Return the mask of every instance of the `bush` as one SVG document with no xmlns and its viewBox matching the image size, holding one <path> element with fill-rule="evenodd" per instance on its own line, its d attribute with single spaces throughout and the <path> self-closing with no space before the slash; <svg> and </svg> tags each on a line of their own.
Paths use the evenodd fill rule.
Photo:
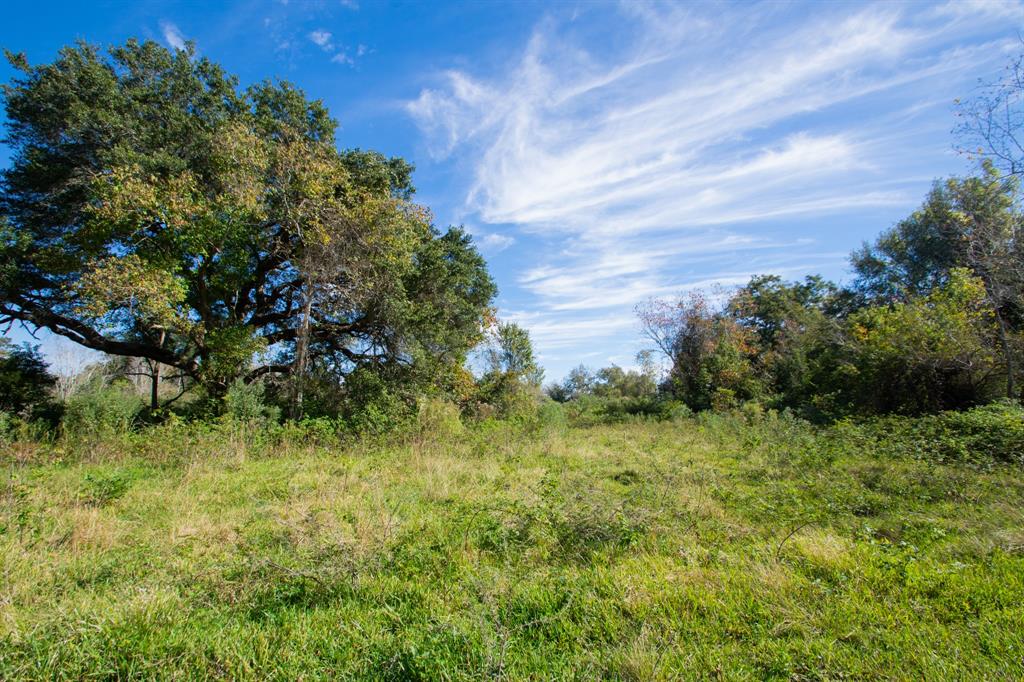
<svg viewBox="0 0 1024 682">
<path fill-rule="evenodd" d="M 8 442 L 12 439 L 12 435 L 16 432 L 19 419 L 15 416 L 5 411 L 0 411 L 0 442 Z"/>
<path fill-rule="evenodd" d="M 1024 464 L 1024 410 L 1016 401 L 1001 401 L 962 412 L 951 411 L 917 418 L 889 417 L 870 422 L 865 428 L 876 454 L 934 459 L 944 461 L 1002 462 Z"/>
<path fill-rule="evenodd" d="M 537 410 L 537 421 L 539 429 L 551 429 L 557 431 L 564 431 L 568 426 L 568 420 L 565 407 L 562 403 L 552 400 L 548 400 L 541 403 Z"/>
<path fill-rule="evenodd" d="M 55 434 L 54 425 L 57 421 L 47 418 L 42 418 L 34 420 L 28 420 L 11 413 L 0 411 L 0 445 L 7 445 L 17 442 L 51 442 Z"/>
<path fill-rule="evenodd" d="M 717 412 L 723 412 L 732 410 L 737 406 L 738 402 L 735 391 L 731 389 L 722 387 L 717 387 L 712 394 L 711 399 L 711 409 Z"/>
<path fill-rule="evenodd" d="M 852 315 L 848 320 L 849 355 L 836 369 L 836 385 L 853 411 L 863 414 L 923 414 L 972 407 L 994 397 L 1002 388 L 1002 359 L 994 339 L 993 313 L 989 305 L 984 282 L 962 268 L 950 272 L 948 281 L 925 296 L 910 297 L 905 303 L 864 308 Z"/>
<path fill-rule="evenodd" d="M 88 473 L 84 476 L 79 494 L 79 500 L 91 506 L 104 506 L 122 497 L 129 489 L 133 481 L 132 472 L 124 470 L 116 469 L 114 470 L 99 470 Z"/>
<path fill-rule="evenodd" d="M 539 388 L 535 385 L 521 381 L 515 374 L 491 373 L 483 377 L 479 383 L 478 398 L 482 404 L 477 406 L 477 416 L 484 417 L 491 416 L 518 422 L 528 421 L 535 417 L 537 408 L 541 399 Z"/>
<path fill-rule="evenodd" d="M 1024 410 L 1018 402 L 1005 400 L 963 412 L 950 412 L 940 415 L 939 419 L 947 433 L 954 437 L 961 446 L 957 452 L 973 453 L 1001 461 L 1024 463 Z"/>
<path fill-rule="evenodd" d="M 458 406 L 446 400 L 439 398 L 422 398 L 417 402 L 416 430 L 419 438 L 424 439 L 446 440 L 457 436 L 462 433 L 463 427 Z"/>
<path fill-rule="evenodd" d="M 247 384 L 239 378 L 229 388 L 225 396 L 224 405 L 225 415 L 238 422 L 247 423 L 257 423 L 276 422 L 280 417 L 280 408 L 267 405 L 264 400 L 265 390 L 264 384 L 260 382 L 254 382 Z"/>
<path fill-rule="evenodd" d="M 94 435 L 127 432 L 133 427 L 139 414 L 144 409 L 144 402 L 126 382 L 116 382 L 107 386 L 101 382 L 96 382 L 68 400 L 66 404 L 62 423 L 64 432 L 73 436 Z"/>
<path fill-rule="evenodd" d="M 347 430 L 354 434 L 363 435 L 381 435 L 408 423 L 414 401 L 404 399 L 400 391 L 396 389 L 393 382 L 388 381 L 378 373 L 370 370 L 361 369 L 354 372 L 346 378 L 344 389 L 345 395 L 341 416 Z"/>
<path fill-rule="evenodd" d="M 339 429 L 344 425 L 340 421 L 326 417 L 307 417 L 297 422 L 289 421 L 282 428 L 280 437 L 286 442 L 299 442 L 319 444 L 324 445 L 337 444 L 339 437 Z"/>
<path fill-rule="evenodd" d="M 670 421 L 681 421 L 692 418 L 694 414 L 693 410 L 687 405 L 681 401 L 669 400 L 661 403 L 660 408 L 660 416 L 664 419 Z"/>
</svg>

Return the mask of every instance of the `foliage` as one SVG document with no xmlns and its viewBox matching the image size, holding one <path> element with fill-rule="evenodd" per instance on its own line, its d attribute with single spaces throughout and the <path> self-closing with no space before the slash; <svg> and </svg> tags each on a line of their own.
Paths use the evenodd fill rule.
<svg viewBox="0 0 1024 682">
<path fill-rule="evenodd" d="M 645 336 L 653 341 L 671 365 L 665 384 L 665 392 L 696 410 L 711 408 L 716 403 L 724 407 L 723 400 L 727 403 L 754 398 L 762 394 L 764 385 L 756 372 L 753 361 L 756 351 L 755 338 L 751 330 L 728 315 L 714 309 L 706 296 L 698 291 L 671 301 L 652 300 L 637 310 Z"/>
<path fill-rule="evenodd" d="M 1003 178 L 992 164 L 986 161 L 976 177 L 950 179 L 936 184 L 922 208 L 879 238 L 875 245 L 865 247 L 853 255 L 853 265 L 858 274 L 855 287 L 870 303 L 903 301 L 912 296 L 924 296 L 947 282 L 953 269 L 967 268 L 982 280 L 998 335 L 998 343 L 1005 371 L 1006 396 L 1013 398 L 1017 393 L 1015 378 L 1021 360 L 1020 349 L 1015 347 L 1014 336 L 1024 330 L 1024 216 L 1020 214 L 1019 179 L 1015 176 Z"/>
<path fill-rule="evenodd" d="M 814 276 L 799 282 L 785 282 L 775 275 L 756 276 L 730 296 L 721 310 L 713 306 L 702 292 L 673 300 L 653 301 L 638 310 L 643 332 L 671 365 L 662 389 L 666 396 L 682 401 L 694 409 L 730 409 L 753 399 L 778 408 L 789 408 L 820 422 L 851 414 L 921 413 L 965 408 L 994 399 L 1000 392 L 1012 399 L 1019 395 L 1016 376 L 1024 362 L 1024 218 L 1019 211 L 1017 178 L 1004 178 L 988 163 L 979 176 L 938 182 L 920 209 L 850 257 L 858 277 L 848 290 Z M 554 390 L 558 398 L 569 399 L 573 390 L 567 385 Z"/>
<path fill-rule="evenodd" d="M 657 385 L 654 373 L 651 368 L 645 368 L 638 370 L 624 370 L 616 365 L 612 365 L 596 371 L 595 380 L 590 392 L 599 397 L 644 399 L 654 397 L 657 391 Z"/>
<path fill-rule="evenodd" d="M 867 244 L 851 255 L 851 263 L 857 276 L 853 286 L 866 301 L 883 304 L 903 300 L 910 296 L 926 295 L 945 282 L 951 269 L 966 265 L 959 256 L 955 240 L 951 238 L 956 207 L 948 185 L 936 182 L 921 208 L 880 235 L 872 245 Z"/>
<path fill-rule="evenodd" d="M 748 284 L 737 291 L 728 301 L 728 313 L 740 324 L 756 334 L 757 352 L 754 359 L 756 373 L 765 380 L 772 404 L 778 407 L 787 407 L 809 411 L 822 388 L 830 384 L 829 374 L 837 363 L 836 351 L 842 332 L 842 318 L 849 312 L 849 296 L 835 285 L 816 276 L 809 276 L 802 282 L 786 283 L 779 276 L 754 276 Z"/>
<path fill-rule="evenodd" d="M 546 394 L 553 400 L 557 402 L 566 402 L 592 393 L 596 378 L 589 368 L 581 364 L 571 370 L 563 381 L 550 384 L 544 388 Z"/>
<path fill-rule="evenodd" d="M 490 331 L 482 353 L 484 372 L 478 383 L 478 397 L 483 404 L 494 410 L 498 417 L 529 416 L 536 408 L 544 372 L 536 362 L 529 333 L 517 324 L 498 322 Z"/>
<path fill-rule="evenodd" d="M 528 384 L 539 385 L 543 377 L 543 370 L 537 365 L 528 331 L 516 324 L 499 322 L 492 329 L 484 350 L 485 374 L 506 375 Z"/>
<path fill-rule="evenodd" d="M 651 364 L 647 363 L 639 369 L 625 370 L 614 364 L 593 372 L 583 365 L 573 368 L 562 383 L 551 384 L 545 388 L 545 393 L 556 402 L 566 402 L 590 396 L 606 399 L 623 399 L 650 400 L 655 398 L 658 389 L 655 371 Z"/>
<path fill-rule="evenodd" d="M 947 283 L 929 294 L 887 307 L 870 307 L 855 313 L 849 320 L 850 358 L 838 369 L 847 393 L 855 404 L 874 412 L 915 413 L 969 407 L 992 397 L 1000 375 L 999 357 L 993 339 L 993 312 L 988 305 L 982 281 L 961 268 L 950 272 Z"/>
<path fill-rule="evenodd" d="M 375 435 L 386 433 L 406 423 L 414 413 L 415 398 L 401 391 L 402 386 L 370 368 L 362 368 L 347 377 L 344 388 L 347 398 L 344 404 L 345 408 L 340 417 L 350 431 L 360 434 Z"/>
<path fill-rule="evenodd" d="M 889 417 L 870 422 L 863 427 L 864 431 L 873 442 L 873 448 L 881 455 L 891 457 L 913 457 L 936 461 L 963 461 L 989 466 L 995 461 L 1024 465 L 1024 411 L 1018 402 L 1002 401 L 964 411 L 949 411 L 912 420 Z"/>
<path fill-rule="evenodd" d="M 463 424 L 458 406 L 446 400 L 435 398 L 425 398 L 418 401 L 415 426 L 416 437 L 421 440 L 431 438 L 443 441 L 460 436 L 463 431 Z"/>
<path fill-rule="evenodd" d="M 264 399 L 265 391 L 265 385 L 261 382 L 254 382 L 247 384 L 241 380 L 236 380 L 229 388 L 225 396 L 224 405 L 224 414 L 234 420 L 239 422 L 257 424 L 277 421 L 280 415 L 280 410 L 274 406 L 266 404 Z"/>
<path fill-rule="evenodd" d="M 1019 182 L 1015 177 L 1004 178 L 990 165 L 985 165 L 979 175 L 966 178 L 951 178 L 935 184 L 921 208 L 879 237 L 873 245 L 866 245 L 851 256 L 857 278 L 853 286 L 869 301 L 899 301 L 915 295 L 925 295 L 946 282 L 954 268 L 969 268 L 984 280 L 987 290 L 996 305 L 1018 307 L 1023 282 L 1020 261 L 1024 247 L 1021 235 L 1024 222 L 1019 210 Z"/>
<path fill-rule="evenodd" d="M 65 433 L 74 437 L 92 436 L 99 437 L 127 432 L 134 426 L 144 406 L 144 402 L 128 383 L 123 381 L 115 381 L 110 383 L 98 376 L 95 380 L 67 400 L 65 404 L 62 426 Z"/>
</svg>

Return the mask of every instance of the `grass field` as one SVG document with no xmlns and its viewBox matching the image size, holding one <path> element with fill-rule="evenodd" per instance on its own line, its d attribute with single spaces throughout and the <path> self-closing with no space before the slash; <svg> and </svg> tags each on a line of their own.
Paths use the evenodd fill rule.
<svg viewBox="0 0 1024 682">
<path fill-rule="evenodd" d="M 142 433 L 73 444 L 12 444 L 3 456 L 0 493 L 0 679 L 626 679 L 1024 679 L 1024 476 L 1019 465 L 949 463 L 880 455 L 853 429 L 818 430 L 793 419 L 712 416 L 671 422 L 523 429 L 497 423 L 461 430 L 455 426 L 397 439 L 342 445 L 299 444 L 285 437 L 262 443 L 239 428 L 154 427 Z"/>
</svg>

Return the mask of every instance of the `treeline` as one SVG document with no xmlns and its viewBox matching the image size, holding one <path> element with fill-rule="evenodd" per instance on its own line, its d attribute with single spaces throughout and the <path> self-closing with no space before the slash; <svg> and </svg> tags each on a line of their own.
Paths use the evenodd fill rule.
<svg viewBox="0 0 1024 682">
<path fill-rule="evenodd" d="M 916 414 L 965 409 L 1000 398 L 1019 398 L 1018 374 L 1024 361 L 1024 225 L 1017 177 L 1003 175 L 990 163 L 985 163 L 982 176 L 937 182 L 920 208 L 850 257 L 855 279 L 845 288 L 816 276 L 789 283 L 774 275 L 758 276 L 729 296 L 695 292 L 670 300 L 652 300 L 637 309 L 643 331 L 669 369 L 657 384 L 650 370 L 625 373 L 613 367 L 592 375 L 583 367 L 573 371 L 564 383 L 547 387 L 549 396 L 559 401 L 612 395 L 633 398 L 635 410 L 658 408 L 656 399 L 678 401 L 691 410 L 727 409 L 751 400 L 776 409 L 789 409 L 814 420 L 829 420 L 849 415 Z"/>
<path fill-rule="evenodd" d="M 287 382 L 270 378 L 247 382 L 239 377 L 215 398 L 201 385 L 179 374 L 160 385 L 160 408 L 151 408 L 153 365 L 135 358 L 106 357 L 67 374 L 54 374 L 37 345 L 16 345 L 0 337 L 0 440 L 97 437 L 126 433 L 165 422 L 215 422 L 246 427 L 246 432 L 264 431 L 268 437 L 284 422 L 297 426 L 296 437 L 330 438 L 384 434 L 398 429 L 413 430 L 427 424 L 459 422 L 463 420 L 533 423 L 541 416 L 540 386 L 543 372 L 535 362 L 527 331 L 514 324 L 494 323 L 474 352 L 478 373 L 462 368 L 461 381 L 452 387 L 379 380 L 368 385 L 323 376 L 309 380 L 303 412 L 294 417 L 294 395 Z"/>
<path fill-rule="evenodd" d="M 1024 215 L 1021 210 L 1020 178 L 1024 171 L 1024 56 L 1016 57 L 997 80 L 981 83 L 972 99 L 956 102 L 955 149 L 978 167 L 975 175 L 936 182 L 920 208 L 850 256 L 854 279 L 845 287 L 813 275 L 791 283 L 772 275 L 757 276 L 733 293 L 695 291 L 671 300 L 651 300 L 636 309 L 643 332 L 668 369 L 664 376 L 654 376 L 648 354 L 641 357 L 642 371 L 624 372 L 615 367 L 593 373 L 581 365 L 563 383 L 547 386 L 550 398 L 605 414 L 642 413 L 666 415 L 680 410 L 730 409 L 738 406 L 783 409 L 817 421 L 891 414 L 916 415 L 969 408 L 1002 399 L 1017 403 L 1021 396 L 1021 369 L 1024 364 Z"/>
</svg>

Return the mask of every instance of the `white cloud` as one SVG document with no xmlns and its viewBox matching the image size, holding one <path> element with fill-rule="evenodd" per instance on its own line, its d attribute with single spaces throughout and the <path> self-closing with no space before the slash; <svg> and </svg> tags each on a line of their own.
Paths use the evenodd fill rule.
<svg viewBox="0 0 1024 682">
<path fill-rule="evenodd" d="M 312 42 L 325 51 L 332 51 L 334 47 L 332 40 L 332 33 L 322 29 L 311 31 L 308 36 Z"/>
<path fill-rule="evenodd" d="M 502 316 L 508 321 L 515 322 L 528 329 L 534 344 L 542 349 L 554 349 L 571 347 L 597 339 L 612 338 L 630 330 L 635 326 L 635 321 L 630 316 L 610 315 L 577 319 L 553 319 L 547 316 L 523 311 L 509 311 Z"/>
<path fill-rule="evenodd" d="M 172 48 L 176 50 L 183 50 L 186 45 L 186 39 L 175 24 L 168 21 L 161 21 L 160 26 L 163 37 L 166 43 Z"/>
<path fill-rule="evenodd" d="M 331 55 L 329 60 L 333 63 L 351 66 L 355 66 L 355 59 L 361 57 L 367 53 L 367 48 L 363 45 L 358 45 L 355 51 L 355 58 L 352 56 L 344 45 L 336 44 L 332 33 L 324 29 L 318 29 L 308 33 L 308 39 L 325 52 Z"/>
<path fill-rule="evenodd" d="M 511 246 L 516 242 L 515 238 L 504 234 L 496 233 L 487 233 L 477 238 L 477 242 L 485 252 L 496 253 L 504 250 Z"/>
<path fill-rule="evenodd" d="M 768 240 L 756 232 L 764 222 L 912 205 L 920 199 L 919 184 L 908 180 L 921 111 L 894 116 L 921 101 L 931 101 L 933 112 L 953 99 L 935 96 L 952 80 L 966 82 L 997 61 L 1011 36 L 992 33 L 1022 6 L 1018 3 L 978 2 L 973 14 L 952 3 L 944 9 L 893 5 L 810 5 L 815 11 L 778 5 L 717 6 L 715 15 L 692 7 L 627 3 L 615 23 L 617 40 L 597 42 L 575 21 L 542 21 L 517 59 L 492 75 L 450 69 L 406 106 L 435 159 L 453 158 L 471 168 L 463 211 L 479 224 L 507 225 L 552 243 L 541 260 L 518 274 L 518 285 L 535 298 L 538 308 L 527 322 L 549 348 L 574 335 L 564 317 L 573 314 L 573 330 L 606 328 L 613 319 L 635 324 L 627 310 L 644 298 L 675 292 L 695 280 L 684 267 L 699 261 L 707 271 L 699 280 L 738 283 L 755 272 L 805 266 L 814 254 L 814 240 Z"/>
</svg>

